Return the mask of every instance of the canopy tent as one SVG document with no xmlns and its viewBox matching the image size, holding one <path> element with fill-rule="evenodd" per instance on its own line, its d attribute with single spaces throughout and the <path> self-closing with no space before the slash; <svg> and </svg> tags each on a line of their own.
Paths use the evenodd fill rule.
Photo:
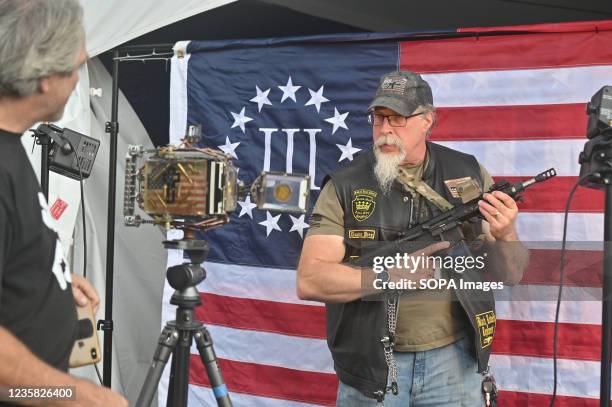
<svg viewBox="0 0 612 407">
<path fill-rule="evenodd" d="M 87 38 L 87 49 L 92 58 L 124 43 L 171 42 L 181 39 L 229 38 L 315 34 L 323 30 L 336 31 L 437 29 L 441 27 L 476 26 L 601 19 L 612 16 L 612 4 L 597 0 L 583 1 L 580 8 L 573 7 L 571 1 L 496 1 L 493 9 L 490 1 L 471 2 L 435 1 L 417 5 L 397 0 L 385 2 L 385 8 L 363 0 L 324 1 L 236 0 L 188 0 L 184 2 L 131 0 L 99 2 L 83 0 Z M 122 228 L 121 203 L 123 184 L 123 172 L 118 170 L 115 260 L 116 275 L 113 319 L 115 323 L 112 382 L 114 388 L 126 394 L 131 401 L 135 400 L 147 369 L 160 326 L 161 299 L 166 265 L 165 254 L 160 242 L 165 238 L 162 233 Z M 101 140 L 101 148 L 90 179 L 85 182 L 85 199 L 88 234 L 88 276 L 103 298 L 106 257 L 106 200 L 109 148 L 104 127 L 110 116 L 111 77 L 99 61 L 93 59 L 80 73 L 81 80 L 72 96 L 61 124 Z M 142 107 L 151 102 L 120 96 L 119 168 L 128 143 L 152 146 L 149 123 L 154 115 Z M 82 232 L 78 215 L 79 198 L 78 183 L 52 175 L 50 189 L 50 206 L 58 197 L 70 204 L 59 221 L 62 238 L 70 240 L 76 223 L 73 269 L 80 272 L 82 261 Z M 122 76 L 121 88 L 133 96 L 152 68 L 143 66 L 144 79 Z M 156 86 L 163 93 L 169 86 L 169 71 Z M 93 379 L 95 375 L 91 366 L 75 372 Z M 169 100 L 151 98 L 166 110 Z M 40 168 L 36 149 L 32 155 L 34 169 Z M 97 319 L 104 319 L 104 297 L 103 299 Z M 91 96 L 90 88 L 102 90 L 101 96 Z M 31 146 L 29 138 L 23 138 L 29 152 Z"/>
<path fill-rule="evenodd" d="M 267 3 L 279 5 L 314 16 L 325 18 L 367 30 L 385 32 L 398 31 L 403 32 L 417 30 L 429 31 L 439 29 L 453 29 L 458 27 L 500 26 L 509 25 L 546 23 L 603 19 L 612 17 L 612 5 L 608 2 L 597 0 L 588 0 L 577 3 L 571 0 L 498 0 L 448 1 L 440 0 L 417 2 L 409 2 L 398 0 L 388 0 L 381 3 L 364 0 L 336 0 L 332 1 L 320 0 L 262 0 Z"/>
</svg>

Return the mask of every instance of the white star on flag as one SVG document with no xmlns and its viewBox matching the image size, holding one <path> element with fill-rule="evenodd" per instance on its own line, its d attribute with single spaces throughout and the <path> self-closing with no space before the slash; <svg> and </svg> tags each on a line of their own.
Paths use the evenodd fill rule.
<svg viewBox="0 0 612 407">
<path fill-rule="evenodd" d="M 268 98 L 268 95 L 270 91 L 270 89 L 266 89 L 268 90 L 262 92 L 257 85 L 256 88 L 257 96 L 249 100 L 252 102 L 254 102 L 258 104 L 258 110 L 260 113 L 263 106 L 264 105 L 272 105 L 272 104 Z"/>
<path fill-rule="evenodd" d="M 224 153 L 229 155 L 235 159 L 238 159 L 237 154 L 236 156 L 235 149 L 239 146 L 240 142 L 231 143 L 229 137 L 230 136 L 226 136 L 226 141 L 224 145 L 221 145 L 217 147 L 222 150 Z"/>
<path fill-rule="evenodd" d="M 241 207 L 241 212 L 240 210 L 239 218 L 246 214 L 252 219 L 253 219 L 252 210 L 258 206 L 256 204 L 251 202 L 250 194 L 249 196 L 248 194 L 245 200 L 246 201 L 238 201 L 238 203 Z"/>
<path fill-rule="evenodd" d="M 245 108 L 244 106 L 240 112 L 241 113 L 238 113 L 230 112 L 234 119 L 234 122 L 231 127 L 232 128 L 239 126 L 241 130 L 245 133 L 245 124 L 248 122 L 253 120 L 252 118 L 245 116 Z"/>
<path fill-rule="evenodd" d="M 268 210 L 266 213 L 266 217 L 267 217 L 266 221 L 259 222 L 259 224 L 265 226 L 267 235 L 268 237 L 272 230 L 275 230 L 282 231 L 278 224 L 277 224 L 279 219 L 281 215 L 280 214 L 276 216 L 272 216 Z"/>
<path fill-rule="evenodd" d="M 295 94 L 297 90 L 298 90 L 302 87 L 300 86 L 294 86 L 292 82 L 292 78 L 290 76 L 289 78 L 286 86 L 278 86 L 283 92 L 281 103 L 285 101 L 288 98 L 292 99 L 295 102 L 297 102 Z"/>
<path fill-rule="evenodd" d="M 362 150 L 361 149 L 353 147 L 351 138 L 350 137 L 346 145 L 336 144 L 339 149 L 340 149 L 342 153 L 338 161 L 339 162 L 345 159 L 347 159 L 350 161 L 354 160 L 353 159 L 353 155 L 358 152 Z"/>
<path fill-rule="evenodd" d="M 348 130 L 348 128 L 346 124 L 345 125 L 345 121 L 349 113 L 349 112 L 344 113 L 340 114 L 336 107 L 335 109 L 334 107 L 334 116 L 329 118 L 325 119 L 325 121 L 331 123 L 333 126 L 332 135 L 341 127 Z"/>
<path fill-rule="evenodd" d="M 317 111 L 319 114 L 320 110 L 321 104 L 329 101 L 328 99 L 323 96 L 324 86 L 323 84 L 316 93 L 314 90 L 308 89 L 310 93 L 311 97 L 309 101 L 307 102 L 306 102 L 305 106 L 314 105 L 315 105 Z"/>
<path fill-rule="evenodd" d="M 298 232 L 301 238 L 303 238 L 303 233 L 304 229 L 309 227 L 309 225 L 308 224 L 304 222 L 304 214 L 303 214 L 298 218 L 294 217 L 291 215 L 289 215 L 293 223 L 293 225 L 290 230 L 290 232 L 294 231 Z"/>
</svg>

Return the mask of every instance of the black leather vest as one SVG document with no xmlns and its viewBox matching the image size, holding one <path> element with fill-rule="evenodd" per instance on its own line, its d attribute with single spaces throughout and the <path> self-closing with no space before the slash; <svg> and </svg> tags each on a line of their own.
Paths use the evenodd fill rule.
<svg viewBox="0 0 612 407">
<path fill-rule="evenodd" d="M 419 222 L 420 215 L 429 217 L 440 212 L 433 204 L 421 197 L 415 199 L 396 182 L 386 196 L 381 192 L 373 171 L 375 160 L 373 152 L 369 151 L 359 156 L 348 166 L 330 175 L 344 213 L 346 260 L 377 242 L 396 239 L 403 230 Z M 381 339 L 389 334 L 385 301 L 356 300 L 348 303 L 326 304 L 327 316 L 327 341 L 334 360 L 334 368 L 341 381 L 359 390 L 368 397 L 379 398 L 386 393 L 388 369 L 385 361 Z M 423 180 L 438 193 L 455 206 L 462 201 L 452 196 L 443 181 L 470 177 L 483 184 L 478 163 L 474 157 L 433 143 L 427 142 L 429 161 L 423 175 Z M 488 343 L 482 347 L 482 334 L 494 332 L 495 324 L 494 300 L 492 292 L 471 296 L 460 290 L 454 290 L 473 327 L 474 347 L 480 373 L 486 369 L 491 350 L 492 334 L 486 337 Z M 481 233 L 481 220 L 474 220 L 468 227 L 474 236 Z M 463 279 L 481 281 L 481 273 L 464 273 Z M 423 211 L 423 205 L 427 205 L 427 210 Z"/>
</svg>

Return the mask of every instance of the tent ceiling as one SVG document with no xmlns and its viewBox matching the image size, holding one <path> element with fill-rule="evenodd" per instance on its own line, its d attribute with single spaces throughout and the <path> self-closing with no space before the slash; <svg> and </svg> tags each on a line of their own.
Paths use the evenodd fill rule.
<svg viewBox="0 0 612 407">
<path fill-rule="evenodd" d="M 81 0 L 84 11 L 84 18 L 87 41 L 87 50 L 90 56 L 95 56 L 144 34 L 197 14 L 231 3 L 236 0 L 183 0 L 179 2 L 172 0 L 157 0 L 153 2 L 146 0 L 118 0 L 96 1 Z"/>
<path fill-rule="evenodd" d="M 290 36 L 363 31 L 348 25 L 312 16 L 287 8 L 252 0 L 239 0 L 204 12 L 155 30 L 123 44 L 128 45 L 171 43 L 182 40 L 202 40 L 281 37 Z M 140 62 L 128 62 L 120 64 L 120 87 L 144 124 L 151 138 L 156 145 L 164 145 L 168 143 L 169 103 L 169 71 L 163 62 L 153 61 L 145 64 Z M 108 52 L 100 56 L 107 69 L 111 71 L 112 58 Z"/>
<path fill-rule="evenodd" d="M 453 29 L 459 27 L 494 26 L 605 19 L 612 18 L 612 0 L 582 0 L 578 2 L 574 0 L 429 0 L 425 1 L 391 0 L 374 1 L 364 0 L 260 0 L 267 3 L 290 8 L 303 13 L 327 19 L 371 31 L 405 31 L 443 29 Z"/>
<path fill-rule="evenodd" d="M 144 44 L 173 43 L 180 40 L 201 40 L 280 37 L 345 32 L 374 31 L 402 31 L 446 29 L 461 27 L 492 26 L 604 19 L 612 19 L 612 1 L 605 0 L 543 0 L 430 0 L 419 2 L 404 0 L 384 0 L 377 2 L 362 0 L 238 0 L 190 17 L 147 33 L 124 44 Z M 155 144 L 160 145 L 167 143 L 169 74 L 163 63 L 122 63 L 120 86 L 143 122 Z M 108 69 L 111 64 L 110 55 L 106 54 L 101 57 Z"/>
</svg>

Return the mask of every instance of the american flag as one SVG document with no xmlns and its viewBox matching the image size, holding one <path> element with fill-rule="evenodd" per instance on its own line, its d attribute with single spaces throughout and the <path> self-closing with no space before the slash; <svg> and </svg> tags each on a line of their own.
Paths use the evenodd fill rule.
<svg viewBox="0 0 612 407">
<path fill-rule="evenodd" d="M 579 173 L 578 156 L 586 140 L 585 104 L 600 87 L 612 84 L 612 20 L 563 24 L 461 29 L 452 33 L 368 34 L 237 41 L 189 42 L 186 57 L 172 59 L 170 142 L 178 142 L 188 124 L 202 124 L 206 146 L 217 147 L 234 156 L 240 178 L 248 184 L 263 170 L 309 173 L 313 179 L 311 205 L 315 202 L 324 174 L 350 162 L 356 153 L 371 147 L 371 132 L 364 115 L 381 75 L 399 68 L 420 72 L 431 85 L 440 118 L 431 140 L 474 155 L 496 179 L 523 180 L 554 166 L 559 176 L 527 191 L 517 223 L 520 236 L 532 249 L 530 266 L 521 284 L 504 293 L 497 303 L 498 320 L 491 364 L 500 387 L 500 406 L 547 406 L 552 392 L 552 342 L 565 200 Z M 231 396 L 236 406 L 292 406 L 335 405 L 337 381 L 325 339 L 325 312 L 322 304 L 298 300 L 295 293 L 296 265 L 309 218 L 258 211 L 247 196 L 226 226 L 205 235 L 213 247 L 206 268 L 209 276 L 199 287 L 203 303 L 196 314 L 209 328 Z M 598 406 L 602 275 L 603 195 L 600 191 L 581 189 L 576 194 L 569 218 L 565 292 L 560 315 L 558 354 L 559 377 L 557 406 Z M 189 405 L 216 405 L 194 346 L 190 375 Z M 174 308 L 167 303 L 171 290 L 167 289 L 163 307 L 163 320 L 173 319 Z M 182 262 L 181 252 L 172 252 L 169 265 Z M 165 404 L 166 387 L 161 386 L 160 403 Z"/>
</svg>

